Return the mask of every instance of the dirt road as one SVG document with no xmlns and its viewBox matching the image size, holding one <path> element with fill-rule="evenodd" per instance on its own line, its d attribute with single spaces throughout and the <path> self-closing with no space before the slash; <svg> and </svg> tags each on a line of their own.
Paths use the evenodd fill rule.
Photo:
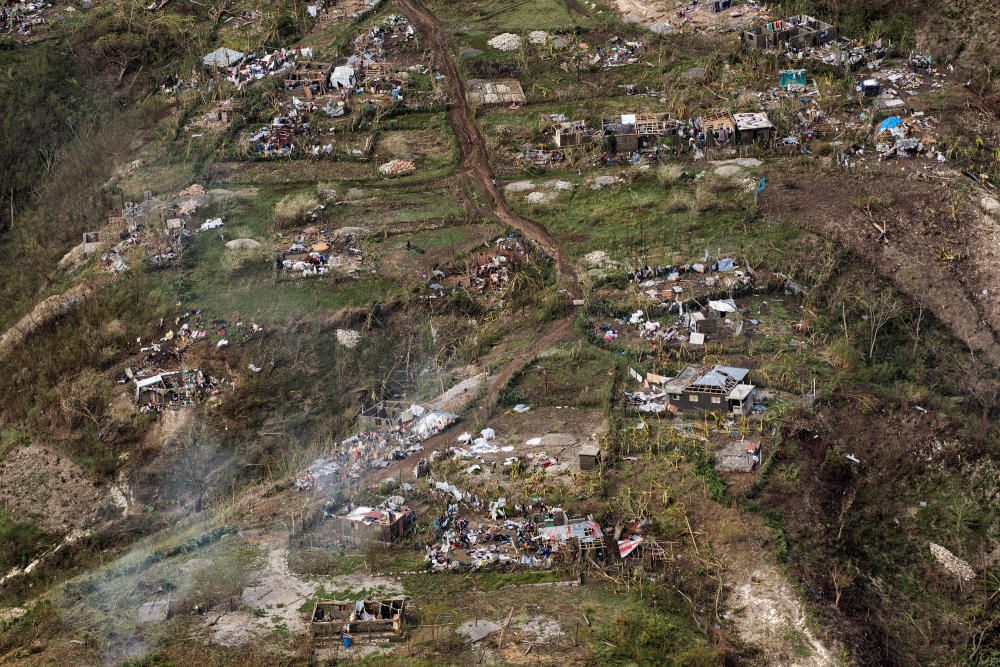
<svg viewBox="0 0 1000 667">
<path fill-rule="evenodd" d="M 572 298 L 580 298 L 582 294 L 574 267 L 556 241 L 542 225 L 521 216 L 510 208 L 497 185 L 488 162 L 487 151 L 480 132 L 473 119 L 473 111 L 467 101 L 464 87 L 447 42 L 447 38 L 431 13 L 416 0 L 396 0 L 396 5 L 419 30 L 445 76 L 450 100 L 449 119 L 460 146 L 461 160 L 456 173 L 461 178 L 475 179 L 481 191 L 487 193 L 492 200 L 496 215 L 505 224 L 517 230 L 540 247 L 555 260 L 558 274 L 566 283 L 566 287 Z"/>
</svg>

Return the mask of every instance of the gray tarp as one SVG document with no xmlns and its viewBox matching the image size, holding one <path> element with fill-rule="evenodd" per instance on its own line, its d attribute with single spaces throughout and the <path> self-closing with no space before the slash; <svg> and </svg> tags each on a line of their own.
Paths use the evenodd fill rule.
<svg viewBox="0 0 1000 667">
<path fill-rule="evenodd" d="M 207 66 L 212 66 L 221 68 L 231 66 L 244 58 L 244 54 L 240 52 L 223 47 L 219 48 L 203 57 L 203 63 Z"/>
</svg>

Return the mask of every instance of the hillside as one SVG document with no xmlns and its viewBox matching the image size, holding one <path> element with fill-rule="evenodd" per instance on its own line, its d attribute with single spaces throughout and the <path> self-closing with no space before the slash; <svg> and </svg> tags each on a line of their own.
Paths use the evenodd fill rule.
<svg viewBox="0 0 1000 667">
<path fill-rule="evenodd" d="M 58 0 L 0 5 L 0 395 L 0 665 L 612 664 L 617 665 L 992 665 L 1000 661 L 1000 431 L 1000 280 L 993 269 L 1000 246 L 1000 88 L 992 7 L 974 1 L 792 0 L 769 2 L 346 0 L 332 2 Z"/>
</svg>

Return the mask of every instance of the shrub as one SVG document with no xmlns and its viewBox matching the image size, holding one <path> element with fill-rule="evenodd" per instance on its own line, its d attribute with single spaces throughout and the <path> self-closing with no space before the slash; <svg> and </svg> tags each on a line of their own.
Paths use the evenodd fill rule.
<svg viewBox="0 0 1000 667">
<path fill-rule="evenodd" d="M 306 216 L 318 206 L 319 202 L 316 196 L 307 192 L 301 192 L 288 195 L 279 200 L 275 206 L 274 217 L 276 225 L 280 228 L 293 226 L 302 223 L 306 220 Z"/>
</svg>

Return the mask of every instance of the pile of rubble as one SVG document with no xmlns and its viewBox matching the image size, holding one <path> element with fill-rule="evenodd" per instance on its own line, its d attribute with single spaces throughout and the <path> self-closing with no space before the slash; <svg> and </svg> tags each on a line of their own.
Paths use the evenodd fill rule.
<svg viewBox="0 0 1000 667">
<path fill-rule="evenodd" d="M 164 409 L 174 409 L 202 402 L 207 398 L 221 393 L 220 382 L 198 369 L 185 369 L 176 371 L 163 371 L 147 377 L 138 375 L 130 378 L 134 382 L 135 401 L 141 413 L 160 413 Z"/>
<path fill-rule="evenodd" d="M 378 168 L 378 172 L 382 175 L 388 177 L 397 177 L 407 175 L 416 171 L 416 165 L 411 161 L 398 159 L 394 159 L 382 165 Z"/>
<path fill-rule="evenodd" d="M 250 137 L 250 147 L 252 151 L 266 158 L 279 157 L 285 157 L 291 154 L 295 145 L 296 137 L 309 132 L 309 124 L 305 119 L 305 112 L 293 104 L 280 103 L 280 113 L 274 117 L 270 125 L 261 128 Z"/>
<path fill-rule="evenodd" d="M 437 541 L 425 548 L 425 566 L 434 571 L 462 568 L 480 569 L 488 567 L 521 566 L 547 568 L 551 567 L 553 554 L 559 550 L 559 541 L 539 533 L 532 512 L 533 508 L 530 504 L 512 506 L 509 517 L 507 499 L 502 496 L 488 506 L 489 518 L 471 519 L 463 515 L 463 509 L 479 512 L 483 511 L 483 503 L 473 495 L 458 493 L 457 498 L 451 485 L 438 483 L 437 488 L 449 494 L 447 508 L 434 523 Z M 540 516 L 547 516 L 544 501 L 537 500 L 537 507 Z"/>
<path fill-rule="evenodd" d="M 701 293 L 716 291 L 720 289 L 732 290 L 751 286 L 754 278 L 748 273 L 738 268 L 732 259 L 725 258 L 712 262 L 707 259 L 695 263 L 637 267 L 629 277 L 642 289 L 642 293 L 655 303 L 667 307 Z"/>
<path fill-rule="evenodd" d="M 945 162 L 944 156 L 932 148 L 937 143 L 932 126 L 934 119 L 918 113 L 904 119 L 898 116 L 892 116 L 882 121 L 877 128 L 875 134 L 876 149 L 880 161 L 896 157 L 911 157 L 923 154 L 928 154 L 936 157 L 939 162 Z"/>
<path fill-rule="evenodd" d="M 402 15 L 393 14 L 386 17 L 380 24 L 357 36 L 354 40 L 355 55 L 348 59 L 348 67 L 359 63 L 364 64 L 365 56 L 376 61 L 380 61 L 384 59 L 387 47 L 417 40 L 417 29 Z"/>
<path fill-rule="evenodd" d="M 603 69 L 609 69 L 638 64 L 646 49 L 645 42 L 636 40 L 627 40 L 617 36 L 613 36 L 601 45 L 593 46 L 585 42 L 566 42 L 564 47 L 559 56 L 560 62 L 559 66 L 563 71 L 568 72 L 586 67 L 590 68 L 599 67 Z"/>
<path fill-rule="evenodd" d="M 479 253 L 471 260 L 468 273 L 470 288 L 482 292 L 503 292 L 509 286 L 514 274 L 518 268 L 526 260 L 524 246 L 518 239 L 503 237 L 494 242 L 492 254 Z"/>
<path fill-rule="evenodd" d="M 234 51 L 234 55 L 242 56 L 237 62 L 228 67 L 227 79 L 240 89 L 254 82 L 293 68 L 300 61 L 312 61 L 312 49 L 296 45 L 289 48 L 281 48 L 261 56 L 253 54 L 244 55 Z"/>
<path fill-rule="evenodd" d="M 404 460 L 423 450 L 422 442 L 444 431 L 457 421 L 457 415 L 440 410 L 428 409 L 418 405 L 412 405 L 391 425 L 378 430 L 365 430 L 340 442 L 332 456 L 315 462 L 295 480 L 295 486 L 301 490 L 324 489 L 337 483 L 358 480 L 366 471 L 384 469 L 394 460 Z M 317 475 L 318 470 L 324 471 L 322 476 Z"/>
<path fill-rule="evenodd" d="M 886 56 L 888 50 L 880 39 L 869 45 L 865 45 L 854 42 L 846 38 L 842 38 L 816 46 L 812 46 L 802 49 L 791 49 L 785 52 L 786 59 L 795 60 L 814 60 L 836 67 L 840 67 L 850 70 L 865 64 L 877 63 Z"/>
<path fill-rule="evenodd" d="M 279 270 L 291 274 L 300 274 L 304 277 L 310 277 L 326 275 L 333 269 L 350 276 L 362 271 L 366 267 L 363 251 L 356 246 L 356 234 L 352 231 L 313 226 L 307 228 L 289 238 L 283 239 L 287 246 L 275 260 L 276 266 Z"/>
<path fill-rule="evenodd" d="M 976 575 L 974 568 L 967 562 L 959 558 L 946 548 L 940 545 L 931 542 L 929 546 L 931 553 L 938 562 L 949 572 L 964 581 L 971 581 L 975 579 Z"/>
<path fill-rule="evenodd" d="M 520 48 L 522 41 L 520 36 L 514 33 L 502 33 L 490 39 L 487 43 L 490 47 L 502 51 L 508 52 L 515 51 Z"/>
<path fill-rule="evenodd" d="M 35 27 L 46 24 L 46 18 L 41 14 L 47 9 L 52 7 L 52 3 L 41 1 L 20 1 L 0 8 L 0 33 L 12 33 L 24 36 L 29 35 Z"/>
</svg>

